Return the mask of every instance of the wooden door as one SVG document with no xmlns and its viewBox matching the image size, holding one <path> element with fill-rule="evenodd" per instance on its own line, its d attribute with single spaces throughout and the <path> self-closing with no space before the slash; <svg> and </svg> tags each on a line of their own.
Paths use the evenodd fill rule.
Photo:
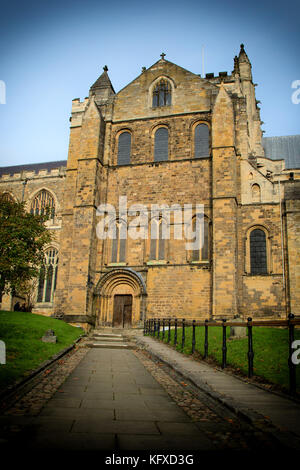
<svg viewBox="0 0 300 470">
<path fill-rule="evenodd" d="M 123 328 L 127 328 L 131 326 L 132 318 L 132 295 L 114 295 L 114 304 L 113 323 L 113 327 Z"/>
</svg>

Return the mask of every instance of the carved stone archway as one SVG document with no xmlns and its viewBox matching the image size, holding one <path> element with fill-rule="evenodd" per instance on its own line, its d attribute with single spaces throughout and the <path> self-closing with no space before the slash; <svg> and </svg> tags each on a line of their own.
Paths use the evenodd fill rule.
<svg viewBox="0 0 300 470">
<path fill-rule="evenodd" d="M 103 275 L 99 281 L 95 290 L 94 313 L 96 316 L 96 326 L 113 326 L 113 319 L 114 297 L 117 295 L 132 295 L 132 327 L 142 326 L 145 318 L 146 296 L 147 295 L 145 282 L 140 274 L 129 268 L 116 268 Z"/>
</svg>

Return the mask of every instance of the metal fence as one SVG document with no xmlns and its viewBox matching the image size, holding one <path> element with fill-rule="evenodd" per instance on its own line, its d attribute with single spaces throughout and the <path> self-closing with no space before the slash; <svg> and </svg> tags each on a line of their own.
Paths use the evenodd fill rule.
<svg viewBox="0 0 300 470">
<path fill-rule="evenodd" d="M 211 326 L 223 328 L 222 341 L 222 362 L 221 367 L 224 369 L 227 365 L 227 338 L 226 331 L 227 327 L 246 327 L 248 331 L 248 350 L 247 354 L 248 364 L 248 376 L 250 379 L 253 375 L 253 361 L 254 357 L 253 342 L 253 333 L 252 328 L 257 326 L 272 327 L 284 327 L 288 328 L 289 338 L 289 347 L 287 353 L 288 357 L 289 377 L 289 391 L 293 396 L 296 392 L 296 365 L 292 359 L 294 351 L 293 347 L 295 326 L 300 326 L 300 319 L 295 319 L 294 315 L 290 314 L 287 320 L 254 320 L 250 317 L 245 321 L 237 322 L 224 319 L 220 321 L 212 321 L 208 320 L 202 321 L 190 320 L 174 318 L 166 318 L 162 319 L 156 318 L 151 318 L 144 321 L 144 335 L 150 335 L 154 337 L 160 338 L 160 333 L 163 341 L 166 339 L 166 343 L 171 343 L 171 329 L 174 328 L 174 334 L 173 343 L 175 347 L 178 343 L 178 329 L 182 329 L 181 344 L 181 350 L 185 348 L 186 327 L 192 327 L 192 355 L 195 351 L 196 347 L 196 327 L 205 327 L 204 342 L 204 358 L 208 358 L 208 328 Z"/>
</svg>

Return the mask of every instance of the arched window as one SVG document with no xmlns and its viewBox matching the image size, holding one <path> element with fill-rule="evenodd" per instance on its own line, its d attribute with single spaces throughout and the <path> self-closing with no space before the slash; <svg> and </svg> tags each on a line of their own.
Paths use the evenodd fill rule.
<svg viewBox="0 0 300 470">
<path fill-rule="evenodd" d="M 155 133 L 154 152 L 154 160 L 155 162 L 166 161 L 168 160 L 168 129 L 164 127 L 159 127 Z"/>
<path fill-rule="evenodd" d="M 120 133 L 118 140 L 118 165 L 125 165 L 130 164 L 131 150 L 131 134 L 127 131 Z"/>
<path fill-rule="evenodd" d="M 210 145 L 209 128 L 206 124 L 200 123 L 195 127 L 194 134 L 194 154 L 195 158 L 202 158 L 209 157 L 210 153 Z"/>
<path fill-rule="evenodd" d="M 116 231 L 115 235 L 117 235 L 112 240 L 111 262 L 114 263 L 124 263 L 126 259 L 126 244 L 127 234 L 126 223 L 123 221 L 117 221 L 116 224 Z"/>
<path fill-rule="evenodd" d="M 166 221 L 162 218 L 158 219 L 151 219 L 150 246 L 150 260 L 164 260 L 165 258 L 166 245 L 164 235 L 166 232 Z"/>
<path fill-rule="evenodd" d="M 197 262 L 198 261 L 209 261 L 209 222 L 206 216 L 203 216 L 198 214 L 193 218 L 192 225 L 192 230 L 194 235 L 194 239 L 192 240 L 193 248 L 191 257 L 191 261 Z"/>
<path fill-rule="evenodd" d="M 37 302 L 52 302 L 56 286 L 57 273 L 58 265 L 58 251 L 54 248 L 49 248 L 45 254 L 44 262 L 40 270 L 38 289 Z"/>
<path fill-rule="evenodd" d="M 167 80 L 163 79 L 161 79 L 154 89 L 153 92 L 152 106 L 155 107 L 159 107 L 164 106 L 171 105 L 171 88 L 170 84 Z"/>
<path fill-rule="evenodd" d="M 12 203 L 16 201 L 14 200 L 13 196 L 10 193 L 6 192 L 0 194 L 0 197 L 3 202 L 8 202 Z"/>
<path fill-rule="evenodd" d="M 266 236 L 265 232 L 261 229 L 255 228 L 257 229 L 252 230 L 250 234 L 250 270 L 251 274 L 267 274 L 267 255 Z"/>
<path fill-rule="evenodd" d="M 252 201 L 255 202 L 260 202 L 261 200 L 261 193 L 260 186 L 257 184 L 253 184 L 252 187 Z"/>
<path fill-rule="evenodd" d="M 35 215 L 43 215 L 48 214 L 48 219 L 54 219 L 55 213 L 55 204 L 53 196 L 46 190 L 41 190 L 35 197 L 32 202 L 30 212 Z"/>
</svg>

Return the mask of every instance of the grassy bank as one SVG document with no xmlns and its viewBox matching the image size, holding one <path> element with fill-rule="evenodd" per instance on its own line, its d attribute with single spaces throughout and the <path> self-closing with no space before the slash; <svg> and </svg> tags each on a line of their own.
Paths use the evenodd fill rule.
<svg viewBox="0 0 300 470">
<path fill-rule="evenodd" d="M 275 328 L 253 327 L 253 334 L 254 364 L 254 374 L 282 387 L 288 390 L 289 384 L 288 353 L 288 329 Z M 227 364 L 233 367 L 243 374 L 247 375 L 248 371 L 248 360 L 247 356 L 248 348 L 248 337 L 231 340 L 227 341 Z M 208 351 L 209 357 L 215 360 L 217 364 L 221 365 L 222 361 L 222 327 L 208 327 Z M 196 354 L 204 356 L 204 337 L 205 331 L 204 327 L 196 327 Z M 188 326 L 185 330 L 185 345 L 183 354 L 192 354 L 192 328 Z M 176 349 L 181 352 L 182 332 L 181 328 L 178 328 L 178 341 Z M 297 390 L 300 391 L 300 365 L 296 366 L 297 382 Z M 295 339 L 300 339 L 300 329 L 295 329 Z M 171 330 L 171 340 L 170 344 L 173 345 L 174 339 L 174 330 Z M 227 327 L 227 339 L 229 338 L 231 328 Z M 168 332 L 166 330 L 164 342 L 167 341 Z M 162 332 L 160 336 L 162 339 Z"/>
<path fill-rule="evenodd" d="M 23 312 L 14 312 L 0 311 L 0 339 L 5 342 L 6 348 L 6 364 L 0 364 L 0 390 L 2 390 L 11 384 L 25 376 L 32 370 L 36 369 L 39 365 L 73 343 L 84 331 L 80 328 L 74 327 L 62 321 L 40 315 Z M 57 343 L 45 343 L 40 340 L 48 329 L 53 329 L 57 338 Z"/>
</svg>

